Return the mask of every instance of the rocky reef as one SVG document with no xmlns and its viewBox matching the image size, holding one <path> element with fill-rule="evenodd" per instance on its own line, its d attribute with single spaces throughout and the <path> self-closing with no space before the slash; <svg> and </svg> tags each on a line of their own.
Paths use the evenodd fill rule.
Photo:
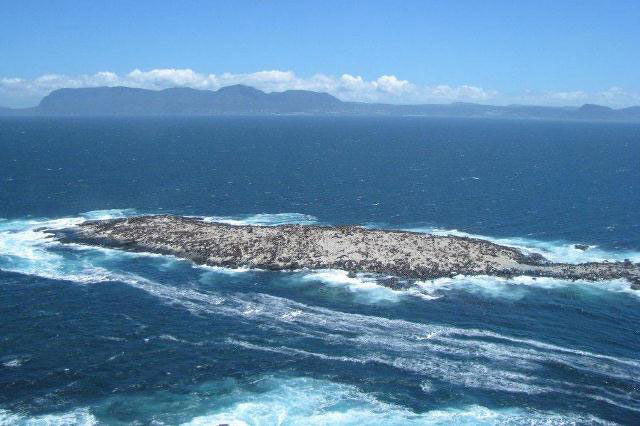
<svg viewBox="0 0 640 426">
<path fill-rule="evenodd" d="M 269 226 L 239 226 L 209 222 L 199 218 L 161 215 L 84 222 L 71 232 L 59 237 L 63 240 L 135 251 L 141 251 L 173 255 L 211 266 L 260 268 L 269 270 L 316 269 L 334 268 L 355 272 L 368 272 L 415 279 L 431 279 L 460 275 L 489 275 L 505 277 L 524 275 L 572 280 L 598 281 L 623 278 L 631 282 L 633 288 L 640 289 L 640 264 L 628 262 L 597 262 L 577 264 L 552 263 L 540 255 L 526 255 L 514 248 L 503 246 L 479 239 L 450 236 L 439 236 L 412 232 L 368 229 L 356 226 L 311 226 L 291 225 Z M 397 280 L 381 280 L 382 285 L 397 286 Z"/>
</svg>

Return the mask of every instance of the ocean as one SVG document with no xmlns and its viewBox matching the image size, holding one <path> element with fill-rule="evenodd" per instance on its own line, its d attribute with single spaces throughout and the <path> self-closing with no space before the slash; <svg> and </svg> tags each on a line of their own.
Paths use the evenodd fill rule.
<svg viewBox="0 0 640 426">
<path fill-rule="evenodd" d="M 278 272 L 198 266 L 174 257 L 58 243 L 44 229 L 65 229 L 86 220 L 161 213 L 198 216 L 233 224 L 346 224 L 483 238 L 566 263 L 627 259 L 640 263 L 640 128 L 639 124 L 431 118 L 274 116 L 270 117 L 0 118 L 0 425 L 207 425 L 506 425 L 640 424 L 640 293 L 623 280 L 596 283 L 534 278 L 454 277 L 421 282 L 408 292 L 380 286 L 379 276 L 334 270 Z"/>
</svg>

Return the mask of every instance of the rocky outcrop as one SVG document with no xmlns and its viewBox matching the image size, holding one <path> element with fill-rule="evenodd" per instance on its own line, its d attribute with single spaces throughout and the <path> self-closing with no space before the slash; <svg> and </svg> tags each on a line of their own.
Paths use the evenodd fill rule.
<svg viewBox="0 0 640 426">
<path fill-rule="evenodd" d="M 355 226 L 303 226 L 299 225 L 261 226 L 239 226 L 208 222 L 198 218 L 174 216 L 141 216 L 132 218 L 85 222 L 62 239 L 88 244 L 173 255 L 211 266 L 244 267 L 276 270 L 336 268 L 354 272 L 367 272 L 418 279 L 429 279 L 459 275 L 490 275 L 506 277 L 526 275 L 574 280 L 588 280 L 595 281 L 622 278 L 629 280 L 635 288 L 640 288 L 640 264 L 616 262 L 573 264 L 552 263 L 540 255 L 527 256 L 518 250 L 479 239 L 449 236 L 438 236 L 414 232 L 367 229 Z M 397 282 L 389 280 L 389 287 L 397 287 Z"/>
</svg>

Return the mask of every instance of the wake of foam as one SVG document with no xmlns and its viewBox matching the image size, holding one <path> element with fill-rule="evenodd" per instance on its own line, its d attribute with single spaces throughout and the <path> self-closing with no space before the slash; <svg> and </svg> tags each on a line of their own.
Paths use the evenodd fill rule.
<svg viewBox="0 0 640 426">
<path fill-rule="evenodd" d="M 322 342 L 323 347 L 310 352 L 304 345 L 300 347 L 247 341 L 247 336 L 229 337 L 228 344 L 251 350 L 275 352 L 296 357 L 311 357 L 334 362 L 345 362 L 359 364 L 381 364 L 430 379 L 464 387 L 523 394 L 564 394 L 605 402 L 619 408 L 640 412 L 639 395 L 628 390 L 640 372 L 640 361 L 616 357 L 563 347 L 529 339 L 519 339 L 506 335 L 488 331 L 409 322 L 404 320 L 342 312 L 295 302 L 288 299 L 265 294 L 241 293 L 231 294 L 203 293 L 189 288 L 177 288 L 142 279 L 123 277 L 131 285 L 152 294 L 174 306 L 181 306 L 197 315 L 210 315 L 255 321 L 261 329 L 269 331 L 273 342 L 289 342 L 296 337 L 310 338 Z M 564 381 L 555 379 L 550 365 L 582 371 L 591 377 L 607 376 L 623 382 L 621 386 L 612 384 L 606 388 L 587 385 L 581 381 Z"/>
<path fill-rule="evenodd" d="M 11 230 L 3 229 L 0 239 L 4 244 L 19 235 L 13 256 L 0 256 L 1 268 L 13 267 L 19 272 L 59 279 L 71 279 L 84 282 L 119 281 L 146 292 L 173 306 L 181 307 L 199 316 L 223 315 L 229 318 L 249 320 L 272 332 L 274 338 L 310 337 L 322 342 L 325 347 L 313 352 L 304 347 L 275 347 L 279 351 L 297 356 L 307 356 L 336 361 L 382 364 L 430 379 L 465 387 L 507 392 L 536 393 L 566 393 L 605 402 L 614 406 L 640 412 L 636 397 L 623 387 L 611 386 L 607 389 L 592 389 L 580 382 L 558 382 L 547 376 L 549 362 L 580 370 L 590 375 L 604 375 L 623 380 L 629 387 L 629 382 L 640 375 L 640 362 L 557 347 L 540 342 L 518 340 L 508 336 L 484 331 L 432 325 L 343 312 L 303 304 L 266 294 L 244 293 L 221 294 L 163 284 L 126 272 L 117 272 L 96 266 L 88 256 L 79 256 L 67 259 L 49 248 L 55 244 L 35 228 L 44 224 L 40 222 L 26 224 L 10 224 Z M 357 354 L 344 353 L 345 348 L 358 348 Z M 336 281 L 332 271 L 327 275 L 320 278 Z M 344 281 L 348 278 L 343 271 L 338 273 L 338 279 Z M 368 288 L 369 284 L 355 283 L 355 287 L 362 286 Z M 270 351 L 274 348 L 257 345 Z M 536 370 L 536 375 L 524 374 Z"/>
</svg>

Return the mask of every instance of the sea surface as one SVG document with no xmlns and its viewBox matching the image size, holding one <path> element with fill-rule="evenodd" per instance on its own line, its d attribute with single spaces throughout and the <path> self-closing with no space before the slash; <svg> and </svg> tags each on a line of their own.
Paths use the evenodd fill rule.
<svg viewBox="0 0 640 426">
<path fill-rule="evenodd" d="M 623 280 L 594 283 L 529 278 L 457 277 L 421 282 L 411 291 L 394 291 L 378 284 L 379 276 L 360 274 L 354 278 L 339 270 L 274 272 L 203 267 L 173 257 L 57 243 L 43 229 L 64 229 L 86 220 L 163 213 L 201 216 L 234 224 L 357 224 L 368 227 L 475 236 L 542 254 L 555 261 L 640 260 L 640 124 L 501 120 L 290 116 L 284 117 L 110 118 L 0 118 L 0 425 L 179 425 L 229 424 L 234 425 L 542 425 L 640 424 L 640 293 Z M 575 248 L 574 244 L 588 244 L 586 252 Z"/>
</svg>

